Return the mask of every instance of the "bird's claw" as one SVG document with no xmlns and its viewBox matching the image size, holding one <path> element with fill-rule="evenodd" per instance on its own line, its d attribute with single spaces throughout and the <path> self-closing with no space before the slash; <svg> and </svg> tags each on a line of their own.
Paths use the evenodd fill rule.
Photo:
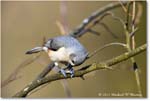
<svg viewBox="0 0 150 101">
<path fill-rule="evenodd" d="M 67 75 L 65 74 L 69 73 L 71 78 L 73 78 L 74 74 L 74 72 L 73 68 L 67 71 L 63 70 L 65 69 L 60 69 L 60 73 L 65 77 L 67 77 Z"/>
<path fill-rule="evenodd" d="M 67 77 L 66 72 L 64 69 L 60 69 L 60 73 L 65 77 Z"/>
<path fill-rule="evenodd" d="M 73 78 L 74 74 L 74 69 L 72 68 L 67 71 L 65 72 L 68 73 L 69 73 L 71 78 Z"/>
<path fill-rule="evenodd" d="M 70 70 L 71 79 L 74 75 L 74 71 L 72 67 Z"/>
</svg>

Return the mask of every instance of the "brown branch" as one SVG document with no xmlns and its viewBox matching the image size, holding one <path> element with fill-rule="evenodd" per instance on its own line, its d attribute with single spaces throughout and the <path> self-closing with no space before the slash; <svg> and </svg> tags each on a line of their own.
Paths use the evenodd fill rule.
<svg viewBox="0 0 150 101">
<path fill-rule="evenodd" d="M 102 16 L 107 12 L 111 10 L 116 8 L 121 7 L 120 3 L 118 2 L 114 3 L 112 3 L 105 6 L 101 8 L 95 12 L 91 14 L 88 18 L 84 19 L 81 25 L 78 26 L 75 30 L 70 33 L 70 35 L 77 38 L 81 36 L 87 31 L 84 31 L 86 27 L 87 26 L 94 21 L 96 20 L 94 19 L 96 19 L 101 16 Z M 122 1 L 122 5 L 127 5 L 128 1 L 124 1 L 123 3 Z M 84 32 L 84 33 L 80 33 L 83 32 Z"/>
<path fill-rule="evenodd" d="M 20 62 L 19 66 L 17 66 L 15 70 L 8 76 L 6 80 L 2 81 L 1 87 L 3 87 L 7 85 L 13 81 L 18 79 L 19 78 L 20 78 L 18 75 L 22 69 L 33 62 L 38 58 L 39 58 L 40 54 L 36 56 L 34 56 L 25 60 L 21 63 Z"/>
<path fill-rule="evenodd" d="M 75 71 L 74 77 L 72 78 L 79 77 L 84 77 L 82 76 L 88 73 L 96 70 L 105 69 L 109 68 L 109 67 L 119 63 L 128 59 L 136 55 L 141 53 L 146 50 L 146 44 L 143 45 L 137 48 L 136 49 L 129 52 L 127 52 L 121 55 L 111 59 L 104 62 L 98 63 L 93 63 L 93 64 L 88 66 L 84 69 L 82 69 Z M 67 77 L 65 77 L 61 74 L 60 73 L 56 73 L 56 74 L 45 77 L 39 80 L 37 80 L 33 82 L 32 82 L 29 84 L 24 88 L 12 97 L 26 97 L 28 94 L 29 93 L 36 88 L 42 85 L 50 82 L 59 80 L 64 79 L 66 79 L 70 78 L 70 74 L 67 74 Z"/>
</svg>

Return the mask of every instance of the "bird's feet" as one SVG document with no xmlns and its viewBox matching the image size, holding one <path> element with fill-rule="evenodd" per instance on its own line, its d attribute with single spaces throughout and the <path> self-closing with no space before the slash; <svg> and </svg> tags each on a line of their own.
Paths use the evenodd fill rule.
<svg viewBox="0 0 150 101">
<path fill-rule="evenodd" d="M 68 74 L 69 72 L 72 79 L 74 75 L 74 69 L 72 68 L 70 68 L 68 72 Z"/>
<path fill-rule="evenodd" d="M 60 72 L 64 77 L 67 77 L 66 72 L 64 69 L 60 69 L 59 73 Z"/>
<path fill-rule="evenodd" d="M 71 69 L 67 70 L 63 69 L 60 69 L 60 73 L 65 77 L 67 77 L 67 74 L 70 74 L 70 76 L 72 79 L 74 75 L 74 71 L 72 67 Z"/>
</svg>

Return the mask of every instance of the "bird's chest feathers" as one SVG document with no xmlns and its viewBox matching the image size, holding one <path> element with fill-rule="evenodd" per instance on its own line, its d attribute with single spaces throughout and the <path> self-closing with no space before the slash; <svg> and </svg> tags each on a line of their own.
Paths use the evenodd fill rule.
<svg viewBox="0 0 150 101">
<path fill-rule="evenodd" d="M 67 51 L 63 46 L 62 48 L 61 48 L 56 51 L 49 50 L 48 53 L 49 56 L 52 61 L 69 61 L 69 55 Z"/>
</svg>

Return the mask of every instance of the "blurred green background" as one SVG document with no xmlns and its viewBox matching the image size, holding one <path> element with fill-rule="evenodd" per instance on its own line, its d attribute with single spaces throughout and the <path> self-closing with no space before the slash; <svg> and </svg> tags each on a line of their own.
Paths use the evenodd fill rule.
<svg viewBox="0 0 150 101">
<path fill-rule="evenodd" d="M 59 27 L 56 24 L 56 20 L 61 21 L 60 8 L 61 3 L 56 1 L 50 2 L 46 1 L 30 2 L 26 1 L 22 2 L 16 1 L 13 2 L 9 1 L 2 1 L 1 4 L 1 18 L 2 16 L 1 24 L 2 22 L 1 49 L 2 53 L 1 54 L 2 61 L 1 62 L 1 77 L 2 81 L 6 79 L 13 71 L 17 66 L 25 60 L 36 55 L 25 55 L 26 51 L 36 46 L 40 46 L 42 43 L 43 37 L 49 38 L 54 37 L 60 35 Z M 81 98 L 94 97 L 98 98 L 105 97 L 114 97 L 108 94 L 117 93 L 123 94 L 126 93 L 138 93 L 136 84 L 134 71 L 131 69 L 132 65 L 130 60 L 126 61 L 113 66 L 114 70 L 101 70 L 85 75 L 85 81 L 80 78 L 70 79 L 67 80 L 73 98 Z M 117 39 L 113 38 L 102 26 L 97 25 L 94 29 L 102 34 L 98 36 L 88 33 L 83 36 L 79 38 L 80 42 L 86 47 L 89 52 L 93 51 L 99 47 L 101 47 L 105 44 L 112 42 L 125 42 L 124 32 L 123 28 L 119 22 L 114 20 L 110 16 L 106 16 L 103 20 L 108 26 L 119 38 Z M 19 79 L 18 79 L 7 85 L 1 89 L 3 98 L 11 97 L 12 96 L 23 88 L 35 78 L 41 71 L 50 61 L 47 56 L 44 52 L 41 57 L 31 64 L 22 69 L 19 75 L 23 76 Z M 88 1 L 76 2 L 67 1 L 66 3 L 67 13 L 67 19 L 69 27 L 72 30 L 76 28 L 81 22 L 93 12 L 106 5 L 112 2 L 93 1 L 87 2 Z M 43 88 L 27 97 L 32 98 L 67 98 L 62 85 L 58 80 L 49 84 Z M 122 47 L 118 46 L 114 46 L 106 49 L 100 52 L 80 66 L 75 68 L 76 69 L 91 63 L 104 61 L 112 58 L 121 54 L 126 51 Z M 141 2 L 143 6 L 143 12 L 139 26 L 139 30 L 137 32 L 135 36 L 136 44 L 137 47 L 145 43 L 146 43 L 146 2 Z M 143 97 L 146 97 L 146 72 L 146 52 L 143 52 L 135 57 L 140 70 L 140 75 L 141 85 Z M 114 10 L 112 10 L 113 13 L 125 20 L 125 14 L 122 8 L 118 8 Z M 106 94 L 106 96 L 101 96 L 101 94 Z M 123 96 L 126 97 L 134 97 L 132 96 Z"/>
</svg>

